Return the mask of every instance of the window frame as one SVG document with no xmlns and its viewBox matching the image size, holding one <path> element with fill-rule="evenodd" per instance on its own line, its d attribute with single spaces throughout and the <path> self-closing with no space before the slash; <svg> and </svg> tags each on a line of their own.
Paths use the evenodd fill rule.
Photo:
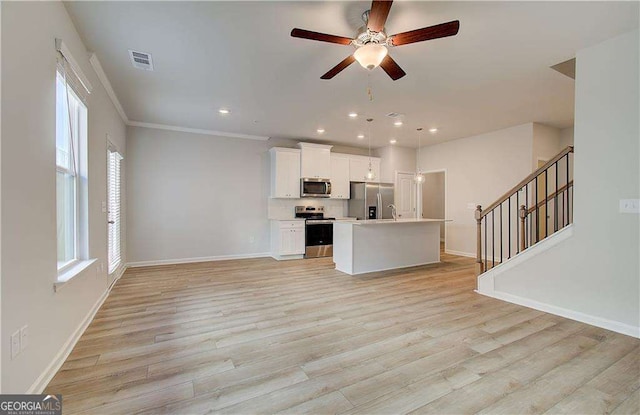
<svg viewBox="0 0 640 415">
<path fill-rule="evenodd" d="M 72 159 L 69 167 L 61 165 L 57 161 L 58 142 L 58 128 L 56 124 L 56 180 L 58 173 L 68 174 L 73 177 L 73 190 L 74 194 L 73 201 L 73 258 L 65 262 L 57 262 L 57 272 L 59 277 L 76 267 L 86 256 L 88 250 L 85 246 L 88 239 L 86 224 L 86 203 L 82 203 L 86 197 L 86 191 L 83 187 L 82 179 L 86 177 L 86 170 L 87 156 L 86 149 L 88 138 L 88 107 L 79 95 L 67 81 L 64 73 L 58 68 L 56 72 L 56 94 L 59 87 L 64 88 L 64 96 L 66 101 L 62 110 L 67 112 L 66 116 L 73 132 L 64 132 L 68 135 L 70 150 L 69 155 Z M 56 181 L 56 209 L 58 208 L 58 185 Z M 60 244 L 56 235 L 56 253 Z M 58 110 L 59 101 L 56 97 L 56 113 Z M 59 225 L 56 212 L 56 232 Z M 65 127 L 69 127 L 65 122 Z"/>
</svg>

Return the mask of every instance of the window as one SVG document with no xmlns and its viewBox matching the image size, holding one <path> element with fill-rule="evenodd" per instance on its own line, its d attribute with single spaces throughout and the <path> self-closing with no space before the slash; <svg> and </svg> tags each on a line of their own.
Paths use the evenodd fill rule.
<svg viewBox="0 0 640 415">
<path fill-rule="evenodd" d="M 122 157 L 116 150 L 108 149 L 108 172 L 107 172 L 108 186 L 108 273 L 111 274 L 118 269 L 121 263 L 121 219 L 120 215 L 121 211 L 121 165 Z"/>
<path fill-rule="evenodd" d="M 81 231 L 87 227 L 82 225 L 86 193 L 82 187 L 82 181 L 86 160 L 87 116 L 87 108 L 68 80 L 68 74 L 65 70 L 64 65 L 59 65 L 56 78 L 56 199 L 57 221 L 57 263 L 59 272 L 69 268 L 77 262 L 84 253 L 82 245 L 86 238 L 82 238 Z"/>
</svg>

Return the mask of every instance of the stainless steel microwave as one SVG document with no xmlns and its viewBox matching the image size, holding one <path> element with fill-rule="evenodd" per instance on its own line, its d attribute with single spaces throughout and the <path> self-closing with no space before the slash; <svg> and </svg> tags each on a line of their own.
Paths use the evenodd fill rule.
<svg viewBox="0 0 640 415">
<path fill-rule="evenodd" d="M 331 184 L 329 179 L 315 178 L 301 178 L 301 197 L 329 198 L 331 193 Z"/>
</svg>

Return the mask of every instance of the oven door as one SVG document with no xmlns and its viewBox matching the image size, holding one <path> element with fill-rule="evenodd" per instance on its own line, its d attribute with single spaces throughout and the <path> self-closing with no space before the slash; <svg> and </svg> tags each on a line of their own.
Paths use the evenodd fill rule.
<svg viewBox="0 0 640 415">
<path fill-rule="evenodd" d="M 333 221 L 310 221 L 306 223 L 305 242 L 305 257 L 309 258 L 314 257 L 323 257 L 332 256 L 333 252 Z"/>
<path fill-rule="evenodd" d="M 319 197 L 326 198 L 330 197 L 331 191 L 331 184 L 329 180 L 325 179 L 316 179 L 303 178 L 301 181 L 301 197 Z"/>
</svg>

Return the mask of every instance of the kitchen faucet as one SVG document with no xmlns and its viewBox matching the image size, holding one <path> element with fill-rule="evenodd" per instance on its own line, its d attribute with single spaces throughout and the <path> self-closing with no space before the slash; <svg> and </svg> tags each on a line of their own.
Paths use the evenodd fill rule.
<svg viewBox="0 0 640 415">
<path fill-rule="evenodd" d="M 392 216 L 394 221 L 398 220 L 397 219 L 397 213 L 396 208 L 394 204 L 389 204 L 388 207 L 392 209 Z"/>
</svg>

